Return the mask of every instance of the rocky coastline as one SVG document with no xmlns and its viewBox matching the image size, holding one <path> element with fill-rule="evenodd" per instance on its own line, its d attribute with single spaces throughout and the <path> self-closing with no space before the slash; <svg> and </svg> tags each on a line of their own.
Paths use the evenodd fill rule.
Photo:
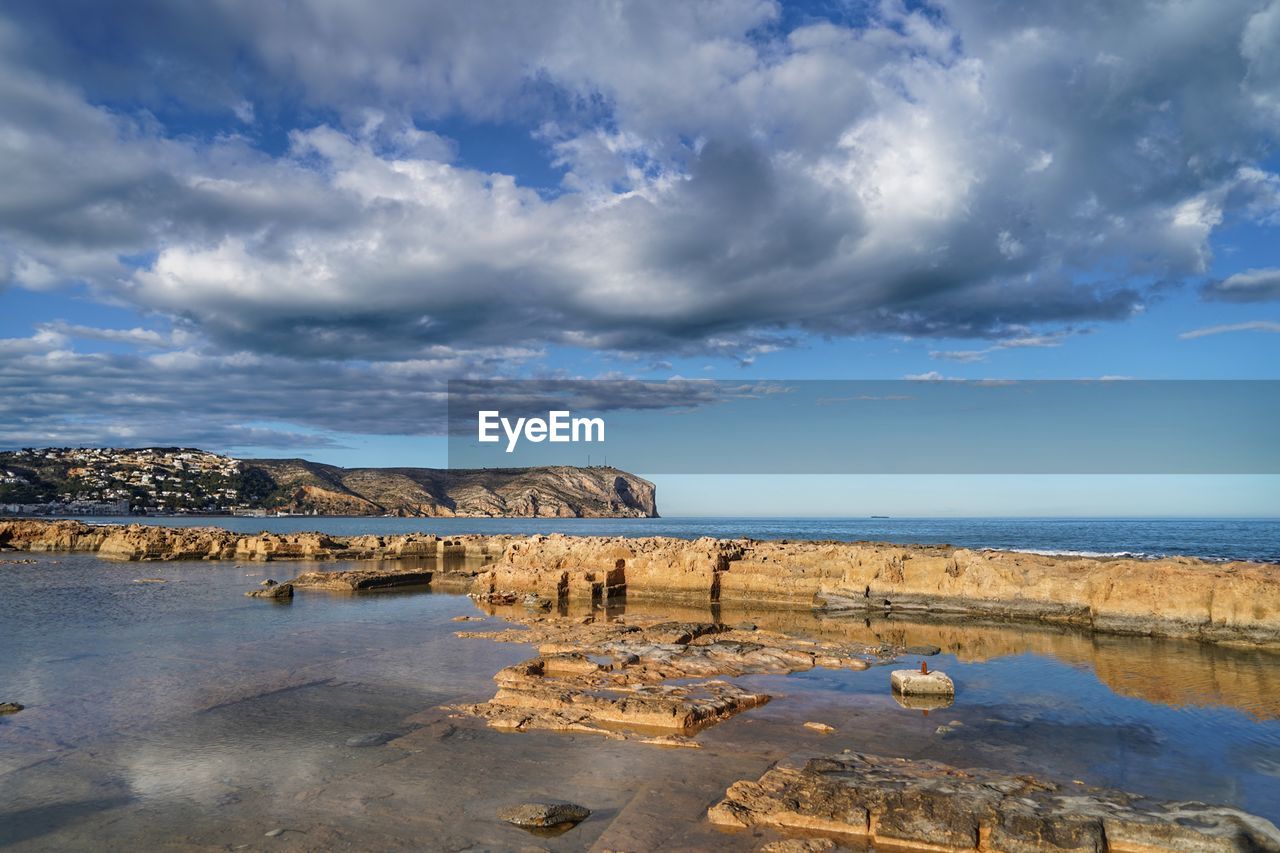
<svg viewBox="0 0 1280 853">
<path fill-rule="evenodd" d="M 80 551 L 115 560 L 235 560 L 239 561 L 424 560 L 458 555 L 479 566 L 465 578 L 476 597 L 500 601 L 535 595 L 553 603 L 626 597 L 708 602 L 748 601 L 763 605 L 816 608 L 831 616 L 1014 620 L 1074 626 L 1098 632 L 1180 638 L 1253 646 L 1280 647 L 1280 565 L 1242 562 L 1218 563 L 1189 558 L 1139 559 L 1060 557 L 936 546 L 904 546 L 879 543 L 549 536 L 438 536 L 427 534 L 340 536 L 312 533 L 242 535 L 218 528 L 175 528 L 23 519 L 0 521 L 0 547 L 23 551 Z M 404 570 L 391 569 L 387 580 L 364 578 L 350 589 L 391 585 Z M 328 579 L 313 576 L 294 585 L 325 587 Z"/>
<path fill-rule="evenodd" d="M 1280 832 L 1272 822 L 1232 808 L 1193 802 L 1170 802 L 1077 783 L 1066 787 L 1038 778 L 979 769 L 964 770 L 934 761 L 873 756 L 847 752 L 776 766 L 756 781 L 744 780 L 731 785 L 724 799 L 709 809 L 708 818 L 714 825 L 735 829 L 769 827 L 828 840 L 826 845 L 808 849 L 835 849 L 834 839 L 916 850 L 947 851 L 1075 851 L 1143 853 L 1158 851 L 1280 851 Z"/>
</svg>

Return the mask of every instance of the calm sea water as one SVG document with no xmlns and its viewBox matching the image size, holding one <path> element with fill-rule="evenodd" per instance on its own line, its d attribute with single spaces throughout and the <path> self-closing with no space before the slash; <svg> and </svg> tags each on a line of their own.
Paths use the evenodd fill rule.
<svg viewBox="0 0 1280 853">
<path fill-rule="evenodd" d="M 518 534 L 559 533 L 583 535 L 667 536 L 690 539 L 706 536 L 719 538 L 865 540 L 912 544 L 949 544 L 963 547 L 1028 550 L 1046 553 L 1091 555 L 1180 556 L 1280 562 L 1280 519 L 1110 519 L 1050 518 L 901 518 L 879 519 L 757 518 L 569 519 L 424 519 L 321 517 L 281 518 L 239 518 L 221 517 L 130 518 L 139 523 L 180 526 L 214 525 L 245 533 L 319 531 L 336 534 L 431 532 L 441 534 Z M 93 522 L 120 523 L 120 518 L 85 518 Z"/>
<path fill-rule="evenodd" d="M 781 756 L 801 750 L 817 754 L 845 749 L 1034 773 L 1068 783 L 1075 779 L 1159 796 L 1230 803 L 1280 821 L 1280 655 L 1186 642 L 1103 636 L 1031 627 L 821 618 L 807 611 L 769 611 L 742 605 L 718 610 L 628 602 L 626 615 L 753 621 L 766 628 L 851 641 L 938 644 L 944 651 L 929 662 L 952 675 L 959 689 L 954 706 L 928 713 L 899 707 L 889 694 L 889 667 L 745 679 L 776 696 L 773 702 L 700 733 L 701 750 L 671 750 L 561 733 L 504 734 L 449 717 L 441 704 L 489 698 L 496 670 L 536 653 L 529 647 L 456 637 L 455 630 L 503 627 L 499 618 L 461 625 L 451 619 L 478 611 L 468 597 L 419 591 L 346 595 L 307 592 L 286 606 L 243 597 L 267 572 L 283 579 L 301 564 L 113 563 L 82 554 L 36 554 L 1 566 L 0 701 L 21 701 L 28 709 L 0 719 L 0 840 L 19 849 L 232 849 L 277 844 L 283 849 L 517 849 L 531 839 L 494 818 L 500 806 L 531 799 L 569 799 L 591 807 L 597 815 L 564 837 L 537 840 L 549 850 L 654 849 L 658 830 L 670 849 L 756 849 L 757 839 L 719 835 L 704 819 L 706 809 L 735 779 L 755 778 Z M 821 736 L 802 727 L 810 719 L 836 726 L 835 734 Z M 392 745 L 362 747 L 357 737 L 401 738 Z"/>
</svg>

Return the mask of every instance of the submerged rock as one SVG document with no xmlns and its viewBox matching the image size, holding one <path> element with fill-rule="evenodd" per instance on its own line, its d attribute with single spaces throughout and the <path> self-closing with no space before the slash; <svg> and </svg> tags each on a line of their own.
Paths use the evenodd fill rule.
<svg viewBox="0 0 1280 853">
<path fill-rule="evenodd" d="M 396 732 L 371 732 L 350 737 L 345 741 L 345 745 L 349 747 L 362 748 L 379 746 L 384 745 L 399 736 Z"/>
<path fill-rule="evenodd" d="M 0 714 L 12 714 L 24 710 L 25 706 L 21 704 L 13 702 L 0 703 Z"/>
<path fill-rule="evenodd" d="M 954 850 L 1033 851 L 1178 851 L 1182 853 L 1280 850 L 1280 831 L 1269 821 L 1232 808 L 1189 802 L 1166 802 L 1114 790 L 1077 785 L 1063 786 L 1026 776 L 987 770 L 963 770 L 933 761 L 886 758 L 848 752 L 810 760 L 801 767 L 775 767 L 757 780 L 733 783 L 723 800 L 708 811 L 710 822 L 725 827 L 770 827 L 845 840 L 855 838 L 878 845 Z"/>
<path fill-rule="evenodd" d="M 349 592 L 407 586 L 416 586 L 430 583 L 433 571 L 410 569 L 361 568 L 344 571 L 313 571 L 300 574 L 288 583 L 300 588 Z"/>
<path fill-rule="evenodd" d="M 836 849 L 835 843 L 828 839 L 787 839 L 766 844 L 760 848 L 760 853 L 821 853 Z"/>
<path fill-rule="evenodd" d="M 502 809 L 496 814 L 500 819 L 517 826 L 528 828 L 548 828 L 578 823 L 590 816 L 592 812 L 583 806 L 565 802 L 555 803 L 526 803 Z"/>
</svg>

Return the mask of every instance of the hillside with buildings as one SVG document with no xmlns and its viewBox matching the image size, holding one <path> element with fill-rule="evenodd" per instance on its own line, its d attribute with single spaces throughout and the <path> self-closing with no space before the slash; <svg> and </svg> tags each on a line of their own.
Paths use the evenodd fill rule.
<svg viewBox="0 0 1280 853">
<path fill-rule="evenodd" d="M 344 468 L 298 459 L 238 459 L 191 448 L 168 447 L 129 449 L 85 448 L 31 448 L 0 453 L 0 513 L 26 515 L 233 514 L 244 515 L 392 515 L 418 517 L 649 517 L 657 515 L 653 483 L 609 467 L 460 470 L 417 468 Z"/>
</svg>

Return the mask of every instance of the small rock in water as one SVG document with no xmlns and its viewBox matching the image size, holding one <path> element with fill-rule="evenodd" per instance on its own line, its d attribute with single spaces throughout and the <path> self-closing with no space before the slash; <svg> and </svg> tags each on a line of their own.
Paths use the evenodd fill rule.
<svg viewBox="0 0 1280 853">
<path fill-rule="evenodd" d="M 940 725 L 935 730 L 935 734 L 939 736 L 945 736 L 955 731 L 955 727 L 951 725 Z"/>
<path fill-rule="evenodd" d="M 135 578 L 132 582 L 141 584 L 144 583 L 165 583 L 168 581 L 163 578 Z"/>
<path fill-rule="evenodd" d="M 935 645 L 914 645 L 903 648 L 903 653 L 908 655 L 931 656 L 941 653 L 941 648 Z"/>
<path fill-rule="evenodd" d="M 398 737 L 397 733 L 391 732 L 373 732 L 354 736 L 349 738 L 345 742 L 348 747 L 366 747 L 381 746 Z"/>
<path fill-rule="evenodd" d="M 247 592 L 244 594 L 249 597 L 264 598 L 276 600 L 292 600 L 294 593 L 294 586 L 290 583 L 286 583 Z"/>
<path fill-rule="evenodd" d="M 955 695 L 955 688 L 952 680 L 941 671 L 922 672 L 918 670 L 894 670 L 891 675 L 891 685 L 894 692 L 906 696 L 942 696 L 949 697 Z"/>
<path fill-rule="evenodd" d="M 543 598 L 535 594 L 529 594 L 523 600 L 523 606 L 528 609 L 535 610 L 542 610 L 546 611 L 551 609 L 552 603 L 549 599 Z"/>
<path fill-rule="evenodd" d="M 485 617 L 472 615 L 461 615 L 459 616 L 453 617 L 451 621 L 460 622 L 483 621 Z"/>
<path fill-rule="evenodd" d="M 576 824 L 590 816 L 591 810 L 575 804 L 559 802 L 561 803 L 526 803 L 500 810 L 497 815 L 502 820 L 523 828 L 547 828 L 570 824 Z"/>
<path fill-rule="evenodd" d="M 278 583 L 277 581 L 271 578 L 268 578 L 260 581 L 259 585 L 263 587 L 275 587 Z"/>
<path fill-rule="evenodd" d="M 810 721 L 804 723 L 804 727 L 823 733 L 835 732 L 835 727 L 819 722 Z"/>
<path fill-rule="evenodd" d="M 14 702 L 5 702 L 0 704 L 0 714 L 7 714 L 16 713 L 23 710 L 25 706 Z"/>
</svg>

